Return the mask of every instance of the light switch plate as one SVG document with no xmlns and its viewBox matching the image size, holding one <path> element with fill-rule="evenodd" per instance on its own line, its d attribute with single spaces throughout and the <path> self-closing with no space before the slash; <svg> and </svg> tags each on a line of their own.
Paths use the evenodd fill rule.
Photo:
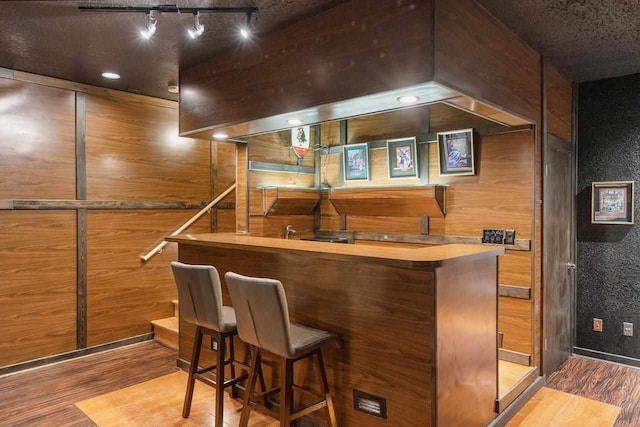
<svg viewBox="0 0 640 427">
<path fill-rule="evenodd" d="M 627 322 L 623 322 L 623 335 L 626 336 L 632 337 L 633 335 L 633 323 Z"/>
<path fill-rule="evenodd" d="M 593 331 L 598 332 L 602 332 L 603 330 L 603 320 L 598 318 L 593 318 Z"/>
<path fill-rule="evenodd" d="M 506 230 L 505 231 L 504 244 L 507 245 L 514 245 L 515 243 L 515 237 L 516 233 L 515 230 L 508 229 Z"/>
</svg>

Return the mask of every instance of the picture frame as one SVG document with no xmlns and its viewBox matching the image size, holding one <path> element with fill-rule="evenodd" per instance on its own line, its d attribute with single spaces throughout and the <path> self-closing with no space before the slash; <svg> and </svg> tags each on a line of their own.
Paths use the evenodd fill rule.
<svg viewBox="0 0 640 427">
<path fill-rule="evenodd" d="M 386 141 L 387 149 L 388 171 L 388 175 L 390 179 L 403 178 L 418 178 L 418 161 L 416 139 L 414 136 L 413 138 L 403 138 L 388 140 Z"/>
<path fill-rule="evenodd" d="M 437 133 L 439 172 L 440 176 L 456 176 L 475 175 L 474 131 L 473 128 L 453 131 Z"/>
<path fill-rule="evenodd" d="M 634 181 L 609 181 L 607 182 L 592 182 L 592 197 L 591 224 L 607 224 L 630 225 L 634 224 Z"/>
<path fill-rule="evenodd" d="M 367 143 L 363 143 L 359 144 L 349 144 L 344 146 L 343 150 L 343 163 L 344 177 L 345 181 L 369 181 L 370 177 L 369 166 L 369 147 Z"/>
</svg>

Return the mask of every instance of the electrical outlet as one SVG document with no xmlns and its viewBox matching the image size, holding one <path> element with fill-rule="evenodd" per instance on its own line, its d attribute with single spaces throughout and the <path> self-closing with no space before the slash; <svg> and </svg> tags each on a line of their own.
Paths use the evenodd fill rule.
<svg viewBox="0 0 640 427">
<path fill-rule="evenodd" d="M 623 335 L 626 336 L 632 337 L 633 335 L 633 323 L 627 322 L 623 322 Z"/>
<path fill-rule="evenodd" d="M 603 319 L 593 318 L 593 331 L 598 332 L 602 332 L 603 330 Z"/>
<path fill-rule="evenodd" d="M 490 229 L 483 229 L 482 243 L 499 244 L 503 244 L 504 238 L 504 230 Z"/>
<path fill-rule="evenodd" d="M 515 237 L 516 233 L 515 230 L 511 230 L 507 229 L 508 230 L 505 230 L 504 244 L 507 245 L 515 245 Z"/>
<path fill-rule="evenodd" d="M 218 344 L 216 340 L 212 337 L 211 338 L 211 350 L 216 351 L 217 351 L 218 347 Z"/>
</svg>

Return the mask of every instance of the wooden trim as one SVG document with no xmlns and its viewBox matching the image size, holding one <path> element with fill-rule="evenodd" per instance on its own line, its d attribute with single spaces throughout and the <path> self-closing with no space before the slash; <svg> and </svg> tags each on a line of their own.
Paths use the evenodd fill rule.
<svg viewBox="0 0 640 427">
<path fill-rule="evenodd" d="M 508 423 L 518 412 L 546 383 L 545 378 L 540 376 L 539 375 L 532 384 L 528 386 L 524 392 L 523 392 L 495 418 L 493 422 L 486 427 L 505 427 Z"/>
<path fill-rule="evenodd" d="M 525 366 L 531 366 L 531 355 L 529 354 L 519 352 L 502 348 L 498 348 L 498 356 L 499 360 L 501 360 L 518 364 Z"/>
<path fill-rule="evenodd" d="M 217 151 L 217 147 L 215 141 L 210 141 L 209 145 L 210 179 L 210 200 L 213 200 L 215 198 L 218 191 L 218 181 L 217 176 L 218 172 L 217 165 L 218 158 Z M 217 232 L 218 224 L 217 218 L 218 216 L 216 207 L 213 207 L 210 216 L 210 232 Z"/>
<path fill-rule="evenodd" d="M 166 99 L 156 98 L 144 95 L 127 92 L 106 88 L 49 77 L 15 70 L 1 69 L 6 72 L 6 70 L 13 72 L 10 78 L 14 80 L 63 89 L 106 97 L 116 100 L 128 102 L 136 102 L 166 108 L 178 110 L 178 102 Z"/>
<path fill-rule="evenodd" d="M 303 174 L 314 175 L 316 172 L 316 168 L 308 166 L 283 164 L 263 162 L 249 161 L 249 170 L 254 171 L 277 172 L 290 173 Z"/>
<path fill-rule="evenodd" d="M 530 371 L 507 391 L 503 397 L 496 400 L 496 412 L 500 413 L 504 411 L 511 403 L 534 383 L 538 377 L 537 371 L 533 366 Z"/>
<path fill-rule="evenodd" d="M 13 78 L 13 74 L 14 74 L 13 70 L 5 68 L 0 67 L 0 78 L 14 79 Z"/>
<path fill-rule="evenodd" d="M 76 324 L 76 345 L 77 349 L 82 349 L 87 347 L 87 213 L 86 209 L 77 209 L 77 249 L 76 304 L 77 309 Z"/>
<path fill-rule="evenodd" d="M 499 284 L 498 286 L 499 296 L 530 300 L 531 298 L 531 288 L 529 287 L 508 285 L 504 284 Z"/>
<path fill-rule="evenodd" d="M 143 209 L 200 209 L 207 205 L 207 202 L 187 202 L 165 201 L 141 201 L 129 200 L 115 201 L 111 200 L 107 201 L 103 200 L 0 200 L 0 209 L 27 210 L 72 210 L 77 209 L 100 210 Z M 232 204 L 226 204 L 222 209 L 230 209 Z"/>
<path fill-rule="evenodd" d="M 330 237 L 344 237 L 347 235 L 355 240 L 376 241 L 437 245 L 448 244 L 475 244 L 487 246 L 496 246 L 503 247 L 507 250 L 520 251 L 530 251 L 531 241 L 526 239 L 516 239 L 515 245 L 503 245 L 483 244 L 481 237 L 458 236 L 442 235 L 423 235 L 400 233 L 386 233 L 338 230 L 318 230 L 319 235 Z"/>
<path fill-rule="evenodd" d="M 86 94 L 77 91 L 75 95 L 76 113 L 76 198 L 79 200 L 86 200 L 86 151 L 85 136 L 86 124 Z"/>
<path fill-rule="evenodd" d="M 420 234 L 423 235 L 429 235 L 429 217 L 427 216 L 421 216 L 420 219 Z"/>
<path fill-rule="evenodd" d="M 92 354 L 138 343 L 145 341 L 152 340 L 154 336 L 152 332 L 146 334 L 140 335 L 121 340 L 95 346 L 55 355 L 7 366 L 0 368 L 0 377 L 29 369 L 37 368 L 42 366 L 65 361 Z"/>
</svg>

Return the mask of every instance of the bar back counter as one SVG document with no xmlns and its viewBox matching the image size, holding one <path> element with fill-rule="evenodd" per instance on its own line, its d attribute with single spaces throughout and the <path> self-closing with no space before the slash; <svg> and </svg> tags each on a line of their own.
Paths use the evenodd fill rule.
<svg viewBox="0 0 640 427">
<path fill-rule="evenodd" d="M 497 342 L 498 256 L 505 252 L 501 246 L 447 245 L 422 248 L 395 248 L 254 237 L 248 235 L 220 233 L 216 234 L 182 235 L 166 239 L 179 243 L 179 260 L 185 263 L 214 265 L 222 277 L 228 270 L 244 275 L 279 279 L 285 287 L 292 321 L 336 334 L 340 340 L 338 345 L 328 346 L 325 359 L 340 426 L 485 426 L 497 415 L 494 411 L 498 393 L 497 376 Z M 183 364 L 190 359 L 194 329 L 181 321 L 179 356 Z M 310 365 L 303 365 L 294 372 L 294 383 L 316 389 L 315 374 Z M 275 380 L 277 366 L 264 370 L 269 384 Z M 236 342 L 236 357 L 247 357 L 245 346 Z M 232 304 L 223 281 L 224 304 Z M 303 395 L 297 403 L 305 404 Z"/>
</svg>

